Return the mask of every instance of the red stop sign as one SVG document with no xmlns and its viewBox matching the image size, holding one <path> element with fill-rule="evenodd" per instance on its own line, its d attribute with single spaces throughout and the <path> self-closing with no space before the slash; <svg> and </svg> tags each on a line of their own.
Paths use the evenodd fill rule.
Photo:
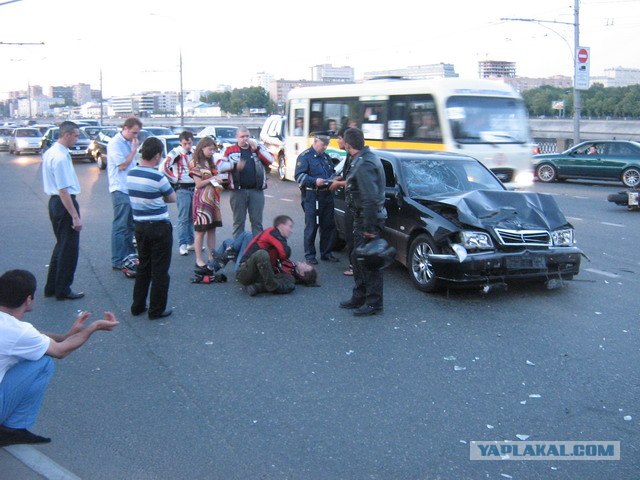
<svg viewBox="0 0 640 480">
<path fill-rule="evenodd" d="M 581 63 L 586 63 L 588 60 L 588 52 L 587 50 L 583 48 L 578 51 L 578 61 Z"/>
</svg>

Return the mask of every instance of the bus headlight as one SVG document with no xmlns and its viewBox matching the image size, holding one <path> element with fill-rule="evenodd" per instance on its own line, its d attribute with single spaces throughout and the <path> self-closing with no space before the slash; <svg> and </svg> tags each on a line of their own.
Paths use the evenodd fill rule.
<svg viewBox="0 0 640 480">
<path fill-rule="evenodd" d="M 532 185 L 534 180 L 534 176 L 533 172 L 528 171 L 524 172 L 521 172 L 516 175 L 514 182 L 518 187 L 527 187 Z"/>
<path fill-rule="evenodd" d="M 552 241 L 555 246 L 573 246 L 575 243 L 574 229 L 570 228 L 566 229 L 561 229 L 551 232 Z"/>
</svg>

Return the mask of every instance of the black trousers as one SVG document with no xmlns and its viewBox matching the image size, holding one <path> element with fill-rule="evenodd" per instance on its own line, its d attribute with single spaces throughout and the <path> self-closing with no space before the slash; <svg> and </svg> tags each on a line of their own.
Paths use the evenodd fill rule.
<svg viewBox="0 0 640 480">
<path fill-rule="evenodd" d="M 318 230 L 320 230 L 320 254 L 321 258 L 331 254 L 334 246 L 336 232 L 334 216 L 334 200 L 333 193 L 327 190 L 313 191 L 304 189 L 302 193 L 301 205 L 305 214 L 304 244 L 305 256 L 306 259 L 314 259 L 316 256 L 315 242 Z"/>
<path fill-rule="evenodd" d="M 356 303 L 363 303 L 375 307 L 383 307 L 383 281 L 382 270 L 368 270 L 364 268 L 357 262 L 355 251 L 359 246 L 366 244 L 368 240 L 364 236 L 364 229 L 357 222 L 354 224 L 353 237 L 353 249 L 350 256 L 353 269 L 355 285 L 352 292 L 352 300 Z M 382 224 L 377 229 L 379 235 L 382 231 Z"/>
<path fill-rule="evenodd" d="M 150 317 L 158 316 L 166 309 L 170 278 L 168 273 L 171 261 L 171 251 L 173 243 L 172 226 L 170 222 L 161 221 L 157 222 L 135 222 L 135 236 L 137 244 L 139 263 L 136 274 L 133 295 L 133 302 L 131 308 L 132 313 L 142 313 L 146 307 L 147 294 L 149 294 L 149 304 L 148 313 Z"/>
<path fill-rule="evenodd" d="M 55 195 L 50 197 L 48 207 L 50 219 L 56 239 L 56 244 L 52 253 L 44 292 L 46 296 L 54 296 L 61 298 L 70 293 L 77 265 L 79 248 L 79 232 L 73 229 L 73 220 L 64 206 L 59 196 Z M 74 195 L 71 197 L 74 205 L 79 214 L 79 207 Z"/>
</svg>

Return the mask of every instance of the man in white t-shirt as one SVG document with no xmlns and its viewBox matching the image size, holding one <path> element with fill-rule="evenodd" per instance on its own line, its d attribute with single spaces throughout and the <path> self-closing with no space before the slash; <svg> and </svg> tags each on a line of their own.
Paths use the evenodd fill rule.
<svg viewBox="0 0 640 480">
<path fill-rule="evenodd" d="M 34 434 L 28 430 L 35 423 L 46 388 L 54 370 L 52 357 L 61 359 L 84 344 L 94 332 L 101 330 L 110 331 L 119 324 L 112 312 L 105 312 L 104 319 L 95 321 L 85 327 L 85 322 L 90 315 L 89 311 L 81 313 L 69 331 L 65 334 L 41 333 L 29 323 L 21 321 L 26 313 L 32 310 L 36 288 L 36 279 L 30 272 L 23 270 L 11 270 L 0 276 L 0 447 L 16 444 L 48 443 L 52 439 Z"/>
</svg>

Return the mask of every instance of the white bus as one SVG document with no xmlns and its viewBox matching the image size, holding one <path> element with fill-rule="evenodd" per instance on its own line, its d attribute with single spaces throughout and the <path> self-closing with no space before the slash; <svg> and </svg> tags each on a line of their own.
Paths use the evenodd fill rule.
<svg viewBox="0 0 640 480">
<path fill-rule="evenodd" d="M 508 85 L 498 81 L 444 78 L 431 80 L 380 79 L 357 84 L 298 88 L 289 92 L 286 110 L 284 155 L 280 160 L 281 177 L 294 181 L 295 161 L 299 154 L 311 145 L 313 135 L 320 133 L 334 137 L 338 129 L 344 126 L 355 126 L 362 129 L 367 146 L 381 149 L 440 150 L 471 156 L 483 162 L 507 187 L 520 188 L 530 185 L 533 181 L 532 160 L 533 146 L 527 112 L 521 96 Z M 333 156 L 346 154 L 337 149 L 337 141 L 331 140 L 328 152 Z"/>
</svg>

